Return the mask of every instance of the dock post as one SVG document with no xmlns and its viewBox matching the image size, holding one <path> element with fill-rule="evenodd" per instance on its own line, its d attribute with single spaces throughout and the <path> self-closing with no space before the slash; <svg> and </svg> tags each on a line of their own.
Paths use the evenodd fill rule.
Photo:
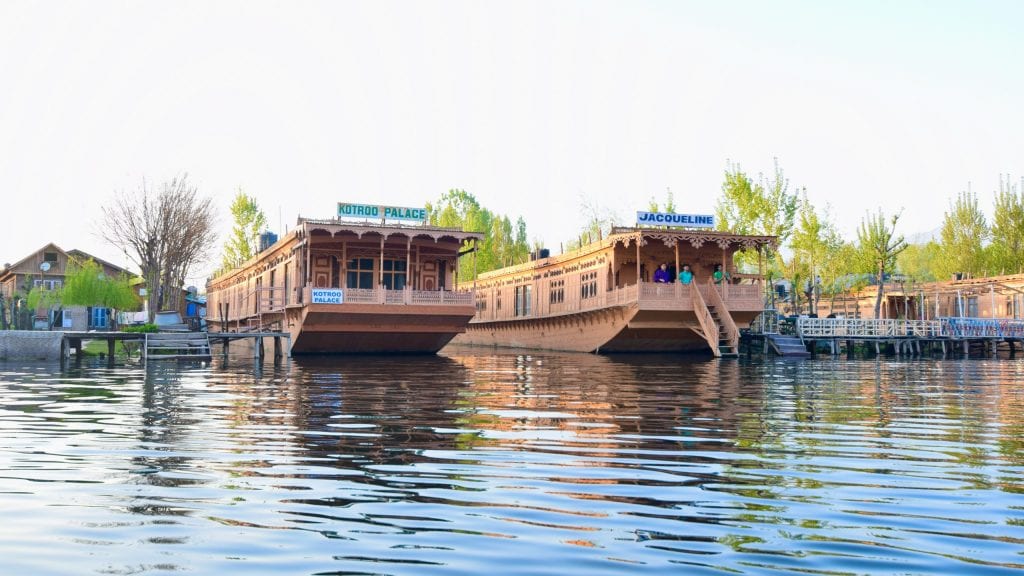
<svg viewBox="0 0 1024 576">
<path fill-rule="evenodd" d="M 274 357 L 275 363 L 279 363 L 282 357 L 281 342 L 281 337 L 276 335 L 273 339 Z"/>
<path fill-rule="evenodd" d="M 254 358 L 259 359 L 263 359 L 263 340 L 262 336 L 256 336 L 254 340 Z"/>
<path fill-rule="evenodd" d="M 112 360 L 115 354 L 115 346 L 116 342 L 114 338 L 107 338 L 108 350 L 108 357 Z"/>
<path fill-rule="evenodd" d="M 964 358 L 969 358 L 969 341 L 965 339 L 962 346 L 963 350 Z"/>
</svg>

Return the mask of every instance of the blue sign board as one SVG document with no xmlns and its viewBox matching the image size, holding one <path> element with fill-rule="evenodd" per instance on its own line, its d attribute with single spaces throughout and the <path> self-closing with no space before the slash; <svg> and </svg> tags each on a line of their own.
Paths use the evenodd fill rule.
<svg viewBox="0 0 1024 576">
<path fill-rule="evenodd" d="M 343 291 L 340 289 L 330 289 L 314 288 L 312 291 L 312 304 L 343 304 Z"/>
<path fill-rule="evenodd" d="M 639 226 L 669 226 L 699 228 L 714 228 L 714 215 L 676 214 L 638 211 L 636 221 Z"/>
<path fill-rule="evenodd" d="M 338 218 L 372 219 L 416 221 L 421 223 L 425 222 L 427 217 L 425 208 L 418 208 L 375 205 L 344 203 L 338 203 Z"/>
</svg>

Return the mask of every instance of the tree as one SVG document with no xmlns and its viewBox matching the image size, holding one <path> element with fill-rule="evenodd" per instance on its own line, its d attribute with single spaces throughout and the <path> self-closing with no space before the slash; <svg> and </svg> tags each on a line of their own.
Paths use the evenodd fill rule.
<svg viewBox="0 0 1024 576">
<path fill-rule="evenodd" d="M 858 250 L 863 262 L 872 268 L 878 284 L 874 314 L 875 318 L 879 318 L 884 290 L 885 271 L 894 269 L 897 257 L 907 248 L 907 244 L 902 235 L 897 236 L 895 229 L 901 214 L 896 214 L 887 220 L 880 208 L 875 216 L 867 215 L 862 221 L 857 233 L 858 239 Z"/>
<path fill-rule="evenodd" d="M 752 181 L 742 170 L 739 164 L 728 163 L 725 175 L 725 179 L 722 185 L 722 196 L 717 203 L 715 211 L 717 225 L 720 229 L 737 234 L 753 234 L 760 209 L 760 194 L 755 191 Z"/>
<path fill-rule="evenodd" d="M 999 189 L 995 194 L 995 198 L 991 232 L 992 266 L 999 273 L 1024 273 L 1024 198 L 1016 184 L 1011 183 L 1008 175 L 1000 178 Z"/>
<path fill-rule="evenodd" d="M 664 204 L 660 206 L 659 205 L 655 197 L 652 196 L 649 201 L 648 211 L 657 213 L 662 212 L 670 214 L 675 212 L 676 208 L 674 201 L 674 197 L 671 189 L 666 189 L 666 199 Z"/>
<path fill-rule="evenodd" d="M 922 244 L 909 244 L 906 250 L 899 255 L 896 268 L 900 273 L 920 282 L 929 282 L 937 279 L 936 270 L 942 260 L 941 247 L 935 240 Z"/>
<path fill-rule="evenodd" d="M 777 236 L 780 245 L 785 244 L 793 230 L 800 197 L 798 192 L 792 192 L 777 159 L 775 159 L 773 173 L 768 179 L 761 173 L 755 185 L 738 164 L 728 164 L 722 188 L 723 195 L 716 206 L 717 228 L 736 234 Z M 767 256 L 770 265 L 774 264 L 776 271 L 782 270 L 786 265 L 775 251 L 768 249 Z M 755 256 L 741 251 L 738 259 L 741 264 L 751 265 Z"/>
<path fill-rule="evenodd" d="M 110 277 L 105 274 L 101 266 L 91 259 L 81 262 L 73 259 L 70 262 L 62 287 L 59 292 L 61 306 L 96 306 L 124 311 L 137 310 L 141 304 L 132 287 L 131 278 L 123 273 L 117 277 Z"/>
<path fill-rule="evenodd" d="M 945 214 L 940 234 L 942 256 L 936 271 L 941 278 L 948 278 L 955 273 L 963 272 L 973 275 L 983 275 L 986 268 L 983 247 L 989 236 L 989 229 L 984 215 L 978 206 L 976 195 L 969 190 L 960 193 Z"/>
<path fill-rule="evenodd" d="M 804 193 L 801 199 L 796 225 L 791 237 L 791 246 L 794 263 L 802 263 L 801 267 L 795 267 L 790 277 L 795 286 L 799 285 L 799 277 L 806 278 L 812 288 L 811 313 L 817 313 L 817 301 L 813 297 L 820 289 L 818 278 L 824 274 L 826 282 L 834 282 L 839 272 L 838 267 L 834 266 L 838 261 L 829 262 L 842 245 L 842 240 L 830 219 L 827 210 L 820 215 Z"/>
<path fill-rule="evenodd" d="M 238 267 L 258 253 L 257 237 L 267 226 L 266 217 L 258 205 L 254 197 L 246 195 L 242 190 L 238 189 L 230 208 L 234 224 L 229 237 L 224 245 L 222 263 L 222 270 L 226 271 Z"/>
<path fill-rule="evenodd" d="M 456 228 L 483 233 L 485 238 L 477 245 L 476 272 L 483 272 L 526 261 L 529 255 L 526 224 L 522 217 L 518 218 L 515 227 L 507 216 L 496 215 L 489 210 L 481 206 L 473 195 L 463 190 L 452 189 L 442 195 L 435 204 L 427 203 L 427 220 L 431 225 Z M 472 280 L 473 269 L 467 266 L 461 266 L 459 281 Z"/>
<path fill-rule="evenodd" d="M 212 199 L 199 197 L 196 188 L 187 182 L 187 176 L 181 176 L 164 183 L 158 192 L 152 191 L 144 182 L 135 194 L 123 193 L 116 194 L 111 205 L 103 208 L 98 235 L 107 242 L 122 249 L 130 260 L 137 265 L 146 283 L 149 321 L 152 322 L 156 312 L 164 307 L 175 309 L 179 307 L 184 279 L 191 268 L 207 259 L 215 241 Z"/>
</svg>

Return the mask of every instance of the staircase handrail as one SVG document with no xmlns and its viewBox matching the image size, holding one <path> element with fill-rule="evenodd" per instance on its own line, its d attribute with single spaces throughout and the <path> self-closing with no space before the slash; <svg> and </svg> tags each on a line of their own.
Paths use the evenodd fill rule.
<svg viewBox="0 0 1024 576">
<path fill-rule="evenodd" d="M 705 338 L 712 350 L 714 357 L 720 357 L 721 353 L 719 349 L 718 335 L 719 331 L 718 326 L 707 307 L 696 282 L 690 282 L 691 297 L 693 304 L 693 308 L 700 324 Z"/>
<path fill-rule="evenodd" d="M 722 325 L 725 330 L 725 334 L 729 344 L 734 350 L 738 350 L 739 340 L 739 331 L 724 300 L 717 286 L 713 285 L 708 292 L 712 306 L 719 310 L 719 319 Z"/>
</svg>

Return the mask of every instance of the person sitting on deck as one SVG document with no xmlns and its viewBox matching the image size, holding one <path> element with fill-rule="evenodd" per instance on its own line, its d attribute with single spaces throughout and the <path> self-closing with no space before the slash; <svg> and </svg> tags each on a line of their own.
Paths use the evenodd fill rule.
<svg viewBox="0 0 1024 576">
<path fill-rule="evenodd" d="M 667 269 L 667 265 L 663 262 L 654 274 L 654 283 L 670 283 L 671 279 Z"/>
<path fill-rule="evenodd" d="M 678 279 L 680 283 L 685 284 L 690 284 L 693 279 L 693 274 L 688 264 L 684 264 L 682 271 L 678 275 Z"/>
</svg>

